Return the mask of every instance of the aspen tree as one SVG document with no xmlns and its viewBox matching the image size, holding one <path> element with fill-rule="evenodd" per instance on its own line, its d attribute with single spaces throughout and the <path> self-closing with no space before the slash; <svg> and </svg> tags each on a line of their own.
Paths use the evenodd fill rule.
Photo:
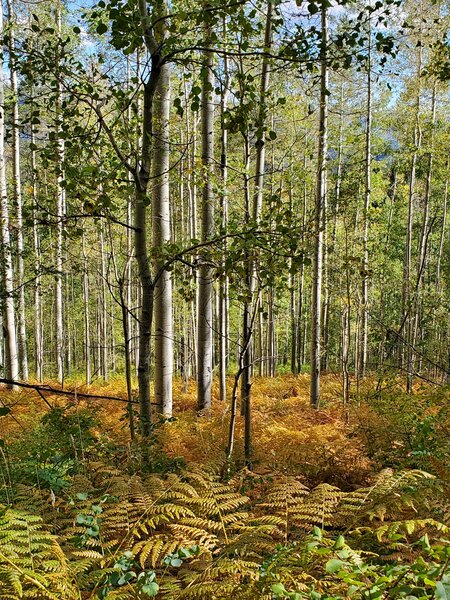
<svg viewBox="0 0 450 600">
<path fill-rule="evenodd" d="M 152 235 L 153 247 L 163 253 L 165 243 L 171 239 L 170 199 L 169 194 L 170 145 L 169 132 L 170 100 L 170 65 L 166 63 L 161 66 L 154 98 L 153 115 L 154 123 L 153 127 L 152 196 Z M 154 295 L 154 316 L 155 338 L 154 364 L 155 374 L 154 379 L 155 401 L 159 412 L 168 417 L 172 415 L 173 340 L 172 289 L 172 279 L 170 271 L 163 267 L 165 260 L 163 255 L 153 263 L 156 275 Z M 165 36 L 161 21 L 157 37 L 162 41 Z"/>
<path fill-rule="evenodd" d="M 212 179 L 214 166 L 214 111 L 213 94 L 214 86 L 213 55 L 211 51 L 205 50 L 202 65 L 201 131 L 202 183 L 201 232 L 201 241 L 205 242 L 212 237 L 214 224 L 213 215 L 213 204 L 214 200 Z M 197 382 L 198 386 L 197 399 L 197 410 L 209 410 L 211 405 L 212 362 L 213 334 L 212 277 L 213 273 L 207 255 L 202 255 L 200 259 L 200 265 L 198 279 L 197 354 Z M 211 34 L 207 24 L 205 34 L 207 40 Z"/>
<path fill-rule="evenodd" d="M 3 50 L 3 44 L 0 48 L 0 183 L 1 225 L 2 268 L 3 290 L 3 336 L 5 340 L 5 371 L 8 379 L 17 380 L 19 373 L 18 351 L 16 335 L 16 318 L 13 293 L 14 291 L 13 258 L 10 235 L 10 217 L 6 177 L 5 146 L 5 104 L 3 70 L 4 55 Z M 0 3 L 0 38 L 3 38 L 3 8 Z"/>
<path fill-rule="evenodd" d="M 255 270 L 257 266 L 254 259 L 247 262 L 246 285 L 248 289 L 248 297 L 245 303 L 243 313 L 243 339 L 246 346 L 243 356 L 243 368 L 241 386 L 241 400 L 244 417 L 244 455 L 246 464 L 251 465 L 252 455 L 251 408 L 251 382 L 253 355 L 252 333 L 256 310 L 253 297 L 256 287 L 256 275 Z M 257 122 L 255 171 L 252 214 L 255 225 L 260 221 L 263 199 L 265 152 L 264 129 L 267 109 L 266 108 L 267 96 L 270 78 L 270 63 L 267 55 L 270 51 L 272 43 L 272 19 L 273 5 L 271 1 L 267 5 L 264 40 L 264 49 L 265 53 L 263 58 L 260 85 L 260 104 Z M 250 211 L 249 205 L 246 212 Z"/>
<path fill-rule="evenodd" d="M 364 194 L 363 217 L 363 251 L 362 272 L 361 295 L 361 330 L 360 353 L 360 360 L 358 361 L 359 375 L 363 378 L 366 372 L 368 337 L 368 295 L 369 273 L 369 249 L 368 245 L 369 225 L 369 212 L 371 193 L 371 167 L 372 157 L 371 153 L 372 135 L 372 89 L 371 70 L 372 66 L 371 45 L 371 37 L 370 18 L 369 21 L 369 32 L 367 66 L 367 87 L 366 110 L 365 145 L 365 175 Z"/>
<path fill-rule="evenodd" d="M 322 290 L 323 260 L 323 214 L 327 189 L 327 175 L 326 168 L 327 146 L 328 93 L 328 67 L 327 63 L 328 25 L 327 5 L 323 1 L 321 11 L 321 49 L 320 54 L 321 64 L 320 87 L 319 132 L 314 222 L 314 246 L 312 266 L 312 283 L 310 337 L 310 368 L 311 372 L 310 393 L 310 403 L 315 408 L 319 408 L 320 396 L 321 348 L 321 324 Z"/>
<path fill-rule="evenodd" d="M 19 351 L 20 373 L 21 377 L 24 381 L 28 381 L 28 363 L 25 306 L 24 265 L 24 249 L 22 201 L 21 163 L 20 140 L 19 104 L 19 94 L 17 78 L 17 73 L 15 39 L 15 14 L 12 0 L 7 0 L 9 33 L 8 37 L 10 82 L 12 95 L 12 144 L 13 158 L 12 162 L 14 198 L 16 207 L 17 235 L 17 274 L 16 279 L 18 291 L 18 308 L 17 312 L 18 328 L 17 332 Z"/>
<path fill-rule="evenodd" d="M 64 139 L 62 135 L 62 115 L 61 111 L 62 95 L 62 82 L 58 77 L 58 93 L 56 101 L 57 119 L 56 127 L 57 139 L 57 167 L 58 171 L 57 180 L 57 234 L 56 257 L 55 312 L 55 327 L 57 377 L 60 384 L 64 383 L 64 337 L 65 333 L 64 329 L 63 310 L 63 248 L 64 222 L 66 207 L 66 194 L 64 184 L 64 167 L 65 145 Z M 61 0 L 58 0 L 56 6 L 56 12 L 55 16 L 58 39 L 58 45 L 62 37 L 62 13 Z M 59 48 L 57 54 L 57 62 L 59 62 Z M 58 72 L 59 67 L 57 63 Z"/>
</svg>

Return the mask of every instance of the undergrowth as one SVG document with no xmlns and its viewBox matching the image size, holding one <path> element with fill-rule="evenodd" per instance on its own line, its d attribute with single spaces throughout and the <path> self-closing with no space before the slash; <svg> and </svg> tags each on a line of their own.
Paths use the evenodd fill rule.
<svg viewBox="0 0 450 600">
<path fill-rule="evenodd" d="M 122 409 L 117 403 L 65 403 L 48 397 L 49 406 L 25 394 L 11 395 L 11 413 L 1 418 L 0 469 L 0 598 L 105 599 L 256 599 L 417 599 L 450 597 L 448 403 L 448 392 L 424 390 L 407 397 L 391 390 L 376 394 L 368 387 L 346 412 L 339 402 L 339 385 L 331 378 L 325 385 L 326 406 L 318 412 L 308 408 L 307 380 L 301 376 L 256 381 L 254 411 L 254 469 L 241 468 L 239 443 L 230 478 L 221 478 L 228 408 L 216 402 L 210 417 L 195 418 L 193 393 L 177 393 L 175 420 L 156 422 L 151 445 L 145 444 L 146 466 L 142 462 L 143 449 L 139 443 L 130 444 Z M 102 391 L 118 393 L 115 381 Z"/>
</svg>

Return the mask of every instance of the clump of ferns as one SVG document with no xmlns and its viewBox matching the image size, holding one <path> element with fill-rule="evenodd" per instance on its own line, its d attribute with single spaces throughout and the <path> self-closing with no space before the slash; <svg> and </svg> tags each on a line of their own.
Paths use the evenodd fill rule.
<svg viewBox="0 0 450 600">
<path fill-rule="evenodd" d="M 259 512 L 272 516 L 279 527 L 285 542 L 301 538 L 315 526 L 332 531 L 346 531 L 364 524 L 381 523 L 385 521 L 403 520 L 430 517 L 428 504 L 430 493 L 430 484 L 436 485 L 436 480 L 429 474 L 421 471 L 413 470 L 396 472 L 385 470 L 374 478 L 373 485 L 346 492 L 328 484 L 321 484 L 310 490 L 294 478 L 290 477 L 274 484 L 268 495 L 256 507 Z"/>
<path fill-rule="evenodd" d="M 85 493 L 78 493 L 72 498 L 70 514 L 72 522 L 64 531 L 64 547 L 69 556 L 75 560 L 74 566 L 81 589 L 100 584 L 103 577 L 107 576 L 121 552 L 130 550 L 142 569 L 161 567 L 165 557 L 179 551 L 184 547 L 197 546 L 204 552 L 212 556 L 217 554 L 223 546 L 234 543 L 234 547 L 227 552 L 235 558 L 239 548 L 262 550 L 263 528 L 268 529 L 268 525 L 260 522 L 259 545 L 255 542 L 255 524 L 248 522 L 248 498 L 237 493 L 208 474 L 195 471 L 186 473 L 181 477 L 172 474 L 165 480 L 154 477 L 143 480 L 136 478 L 125 486 L 117 479 L 100 498 L 91 498 Z M 264 539 L 265 549 L 270 547 L 270 537 L 267 532 Z"/>
<path fill-rule="evenodd" d="M 50 533 L 39 516 L 0 506 L 0 596 L 3 600 L 22 598 L 39 598 L 43 600 L 71 600 L 78 597 L 72 582 L 68 561 L 57 541 L 56 537 Z"/>
</svg>

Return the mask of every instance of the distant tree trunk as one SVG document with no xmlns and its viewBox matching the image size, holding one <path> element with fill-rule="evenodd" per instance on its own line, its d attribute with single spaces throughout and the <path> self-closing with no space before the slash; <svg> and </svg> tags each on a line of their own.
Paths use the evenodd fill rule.
<svg viewBox="0 0 450 600">
<path fill-rule="evenodd" d="M 161 67 L 159 79 L 154 99 L 153 155 L 152 172 L 153 183 L 152 192 L 152 217 L 153 247 L 161 252 L 166 242 L 171 241 L 169 171 L 170 142 L 169 135 L 170 100 L 170 68 L 168 62 Z M 155 260 L 154 267 L 156 273 L 154 297 L 155 349 L 154 361 L 155 365 L 154 385 L 156 409 L 167 417 L 172 416 L 173 339 L 172 306 L 172 278 L 169 270 L 163 268 L 164 260 L 163 256 Z"/>
<path fill-rule="evenodd" d="M 442 214 L 439 242 L 437 255 L 436 272 L 436 291 L 438 295 L 441 293 L 441 268 L 446 228 L 447 220 L 448 198 L 448 185 L 449 161 L 447 160 L 446 166 L 446 170 L 443 201 Z"/>
<path fill-rule="evenodd" d="M 191 151 L 189 154 L 189 167 L 187 177 L 187 184 L 189 196 L 189 219 L 190 239 L 194 240 L 198 239 L 197 215 L 198 211 L 197 206 L 197 181 L 196 177 L 197 169 L 197 138 L 198 122 L 196 116 L 193 114 L 191 130 L 189 114 L 192 111 L 186 111 L 186 127 L 188 139 L 191 141 Z M 187 340 L 188 345 L 190 349 L 189 363 L 192 368 L 192 376 L 197 377 L 198 370 L 197 328 L 198 300 L 198 277 L 195 269 L 191 269 L 190 275 L 192 279 L 194 292 L 189 307 L 190 311 L 189 316 L 190 323 L 188 327 L 189 334 Z"/>
<path fill-rule="evenodd" d="M 198 283 L 198 298 L 197 341 L 198 357 L 197 375 L 198 391 L 197 404 L 198 410 L 209 410 L 211 405 L 212 361 L 213 332 L 212 279 L 212 269 L 210 265 L 207 251 L 200 258 L 200 263 Z M 201 106 L 202 128 L 201 134 L 202 140 L 202 165 L 203 173 L 201 241 L 205 242 L 212 237 L 214 223 L 213 216 L 214 202 L 212 177 L 214 166 L 214 105 L 212 96 L 214 88 L 213 53 L 205 50 L 202 71 L 202 97 Z M 209 38 L 210 33 L 207 29 L 205 38 Z"/>
<path fill-rule="evenodd" d="M 42 382 L 44 374 L 44 349 L 43 344 L 44 338 L 42 312 L 41 285 L 41 256 L 40 241 L 37 216 L 38 204 L 38 191 L 37 184 L 38 180 L 36 150 L 36 136 L 34 126 L 32 126 L 31 133 L 31 143 L 33 149 L 31 153 L 32 171 L 32 194 L 33 240 L 35 281 L 34 288 L 34 318 L 35 348 L 35 364 L 36 378 L 38 382 Z"/>
<path fill-rule="evenodd" d="M 383 252 L 384 256 L 383 267 L 381 279 L 380 312 L 380 321 L 385 322 L 385 311 L 386 309 L 385 302 L 387 282 L 386 277 L 386 258 L 388 255 L 388 249 L 391 241 L 392 225 L 394 206 L 397 188 L 397 169 L 395 165 L 393 165 L 390 175 L 390 185 L 388 190 L 389 204 L 389 209 L 387 226 L 387 230 L 385 238 Z M 386 352 L 386 346 L 388 342 L 388 330 L 380 341 L 378 365 L 382 371 Z M 397 340 L 394 340 L 390 351 L 392 351 L 397 344 Z"/>
<path fill-rule="evenodd" d="M 289 278 L 288 283 L 290 291 L 290 304 L 289 308 L 290 328 L 290 370 L 293 375 L 297 375 L 298 361 L 297 357 L 298 347 L 298 333 L 297 310 L 296 285 L 296 279 L 295 274 L 292 273 L 293 264 L 291 259 L 290 264 Z M 293 186 L 291 181 L 289 184 L 289 191 L 290 211 L 293 212 Z"/>
<path fill-rule="evenodd" d="M 228 96 L 230 83 L 229 64 L 228 56 L 226 54 L 223 59 L 224 79 L 221 98 L 221 181 L 223 191 L 220 198 L 221 218 L 221 227 L 226 232 L 228 224 L 228 194 L 227 190 L 228 174 L 228 132 L 224 124 L 224 114 L 227 108 Z M 220 281 L 219 296 L 219 379 L 220 401 L 226 401 L 226 381 L 228 346 L 228 292 L 229 284 L 227 275 L 225 271 Z M 225 261 L 227 246 L 225 239 L 223 251 L 224 253 L 223 261 Z M 226 40 L 226 23 L 224 19 L 223 28 L 223 36 Z"/>
<path fill-rule="evenodd" d="M 248 299 L 245 303 L 243 317 L 243 339 L 246 346 L 246 350 L 243 356 L 243 367 L 241 389 L 241 399 L 244 416 L 244 459 L 247 466 L 251 466 L 252 456 L 251 409 L 251 381 L 253 357 L 254 353 L 252 341 L 252 336 L 255 314 L 253 307 L 253 296 L 255 292 L 257 263 L 254 258 L 250 260 L 250 254 L 247 263 L 246 285 L 248 290 Z M 263 59 L 260 86 L 260 104 L 257 122 L 256 158 L 253 200 L 253 219 L 255 223 L 259 222 L 262 208 L 265 162 L 264 124 L 266 119 L 267 108 L 266 103 L 270 77 L 270 64 L 266 54 Z M 272 43 L 272 18 L 273 6 L 272 2 L 268 2 L 267 7 L 264 46 L 264 51 L 269 54 Z M 250 207 L 246 207 L 249 214 Z"/>
<path fill-rule="evenodd" d="M 318 408 L 320 403 L 321 340 L 321 315 L 322 293 L 323 243 L 323 213 L 327 189 L 326 165 L 327 147 L 328 87 L 327 49 L 328 41 L 328 22 L 327 7 L 323 5 L 321 11 L 321 75 L 319 129 L 318 159 L 315 203 L 314 226 L 315 245 L 313 254 L 312 275 L 311 320 L 311 353 L 310 368 L 311 372 L 310 401 L 313 408 Z"/>
<path fill-rule="evenodd" d="M 10 226 L 9 205 L 7 194 L 5 151 L 4 141 L 5 135 L 5 113 L 3 67 L 4 56 L 3 51 L 3 44 L 0 48 L 0 190 L 1 212 L 1 237 L 2 259 L 3 299 L 3 336 L 5 340 L 5 374 L 8 379 L 17 380 L 19 373 L 18 350 L 16 337 L 14 297 L 13 299 L 14 286 L 12 252 L 9 227 Z M 0 3 L 0 36 L 3 40 L 3 8 Z"/>
<path fill-rule="evenodd" d="M 421 141 L 422 133 L 420 123 L 421 78 L 422 60 L 422 47 L 418 46 L 417 81 L 418 86 L 415 107 L 415 120 L 413 138 L 413 154 L 411 160 L 408 203 L 408 210 L 406 238 L 406 245 L 403 278 L 402 302 L 403 312 L 402 322 L 399 334 L 404 329 L 405 344 L 404 355 L 404 360 L 406 372 L 406 389 L 409 394 L 412 390 L 413 377 L 412 368 L 412 363 L 413 357 L 411 345 L 413 326 L 413 320 L 411 316 L 412 307 L 411 278 L 413 222 L 415 203 L 416 187 L 416 174 L 417 160 L 421 145 Z"/>
<path fill-rule="evenodd" d="M 423 200 L 423 213 L 418 256 L 416 286 L 415 292 L 414 311 L 412 317 L 412 327 L 410 344 L 411 346 L 411 361 L 412 371 L 414 371 L 415 354 L 414 349 L 420 325 L 420 315 L 421 293 L 423 280 L 427 259 L 427 250 L 429 235 L 429 217 L 434 154 L 434 131 L 436 116 L 436 82 L 433 87 L 431 113 L 431 131 L 430 150 L 428 153 L 428 160 L 425 187 L 425 192 Z"/>
<path fill-rule="evenodd" d="M 125 344 L 128 354 L 125 358 L 126 369 L 128 364 L 130 383 L 131 386 L 131 380 L 133 353 L 135 346 L 133 333 L 134 329 L 134 323 L 131 312 L 133 304 L 132 273 L 133 241 L 133 197 L 131 193 L 127 196 L 126 229 L 126 266 L 124 270 L 124 278 L 122 290 L 126 307 L 125 316 L 127 322 L 122 325 L 124 334 L 128 340 Z M 130 61 L 127 59 L 127 85 L 130 90 L 132 85 L 131 78 L 131 74 Z M 129 407 L 130 419 L 133 419 L 132 427 L 130 422 L 130 432 L 132 428 L 132 438 L 135 433 L 134 420 L 132 410 L 132 406 L 130 403 Z M 139 52 L 137 52 L 136 61 L 136 74 L 139 75 L 139 63 L 140 61 Z M 130 187 L 134 181 L 131 173 L 127 170 L 127 177 Z M 128 117 L 130 123 L 132 120 L 132 110 L 130 105 L 128 112 Z M 136 147 L 139 148 L 139 135 L 136 131 Z M 138 104 L 138 116 L 141 108 Z M 122 315 L 123 317 L 123 308 L 121 304 Z M 127 392 L 128 390 L 128 378 L 127 380 Z"/>
<path fill-rule="evenodd" d="M 298 307 L 297 311 L 298 315 L 298 355 L 298 373 L 302 372 L 305 356 L 305 347 L 306 329 L 304 321 L 304 307 L 305 295 L 304 291 L 305 269 L 305 265 L 303 261 L 300 266 L 298 298 Z M 306 133 L 303 157 L 303 174 L 302 213 L 301 220 L 302 226 L 302 235 L 304 240 L 306 234 L 306 217 L 308 192 L 307 185 L 307 159 L 308 135 Z"/>
<path fill-rule="evenodd" d="M 24 381 L 28 381 L 28 365 L 25 302 L 24 273 L 24 250 L 22 204 L 21 167 L 20 141 L 19 103 L 16 64 L 14 29 L 15 25 L 15 18 L 12 0 L 7 0 L 9 23 L 9 65 L 12 96 L 12 133 L 13 159 L 12 163 L 14 196 L 16 208 L 17 234 L 17 275 L 16 279 L 18 290 L 18 334 L 20 369 L 21 376 Z"/>
<path fill-rule="evenodd" d="M 107 292 L 107 275 L 104 234 L 102 221 L 101 220 L 99 234 L 100 238 L 101 268 L 101 333 L 101 354 L 102 358 L 101 363 L 101 373 L 105 382 L 108 381 L 109 355 L 108 350 L 109 343 L 108 328 Z"/>
<path fill-rule="evenodd" d="M 64 333 L 63 310 L 63 248 L 64 222 L 66 206 L 66 197 L 64 185 L 64 166 L 65 144 L 62 135 L 62 118 L 61 114 L 62 90 L 62 83 L 58 83 L 58 90 L 56 122 L 57 132 L 57 155 L 58 165 L 57 188 L 57 236 L 56 259 L 56 287 L 55 296 L 56 338 L 56 353 L 57 377 L 60 384 L 63 385 L 64 379 Z M 62 36 L 61 11 L 61 0 L 58 0 L 56 7 L 56 26 L 59 39 Z"/>
<path fill-rule="evenodd" d="M 351 330 L 351 277 L 349 260 L 345 262 L 345 301 L 342 317 L 342 371 L 343 393 L 343 403 L 347 404 L 350 398 L 350 379 L 349 372 L 350 352 Z M 345 239 L 345 253 L 348 257 L 350 250 L 348 224 L 344 217 Z"/>
<path fill-rule="evenodd" d="M 83 287 L 84 337 L 84 346 L 85 368 L 85 379 L 86 385 L 90 385 L 92 376 L 91 369 L 91 351 L 90 328 L 89 290 L 88 258 L 86 253 L 85 232 L 83 228 L 82 241 L 83 267 L 82 289 Z"/>
<path fill-rule="evenodd" d="M 339 116 L 338 137 L 337 160 L 335 188 L 335 196 L 332 237 L 330 249 L 330 255 L 334 255 L 336 250 L 339 216 L 341 197 L 343 150 L 343 127 L 344 105 L 344 79 L 342 78 L 340 84 Z M 347 396 L 346 391 L 348 387 L 347 381 L 349 381 L 348 374 L 348 341 L 346 337 L 346 323 L 349 316 L 349 307 L 345 305 L 341 315 L 341 353 L 339 357 L 342 371 L 343 385 L 343 396 L 344 404 L 347 400 Z M 338 279 L 338 294 L 342 299 L 342 270 Z M 346 364 L 344 364 L 344 351 L 347 351 Z M 332 306 L 331 292 L 330 293 L 329 305 Z"/>
<path fill-rule="evenodd" d="M 368 244 L 369 222 L 369 212 L 371 192 L 371 164 L 372 158 L 371 154 L 372 116 L 372 94 L 371 71 L 371 43 L 370 39 L 371 31 L 369 31 L 369 38 L 367 76 L 366 128 L 365 135 L 365 185 L 363 215 L 363 253 L 362 272 L 361 295 L 361 333 L 359 371 L 359 376 L 364 378 L 366 370 L 368 338 L 368 295 L 369 273 L 369 251 Z"/>
</svg>

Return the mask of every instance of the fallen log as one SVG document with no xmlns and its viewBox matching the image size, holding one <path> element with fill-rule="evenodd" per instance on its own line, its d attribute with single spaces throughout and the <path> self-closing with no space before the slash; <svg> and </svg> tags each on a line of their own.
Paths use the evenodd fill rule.
<svg viewBox="0 0 450 600">
<path fill-rule="evenodd" d="M 40 394 L 46 392 L 51 394 L 62 395 L 78 398 L 108 400 L 117 401 L 125 403 L 140 404 L 135 400 L 130 400 L 116 396 L 92 394 L 75 390 L 74 391 L 55 388 L 49 385 L 37 384 L 32 384 L 9 379 L 0 378 L 0 383 L 12 386 L 17 386 L 28 389 L 34 390 Z"/>
</svg>

